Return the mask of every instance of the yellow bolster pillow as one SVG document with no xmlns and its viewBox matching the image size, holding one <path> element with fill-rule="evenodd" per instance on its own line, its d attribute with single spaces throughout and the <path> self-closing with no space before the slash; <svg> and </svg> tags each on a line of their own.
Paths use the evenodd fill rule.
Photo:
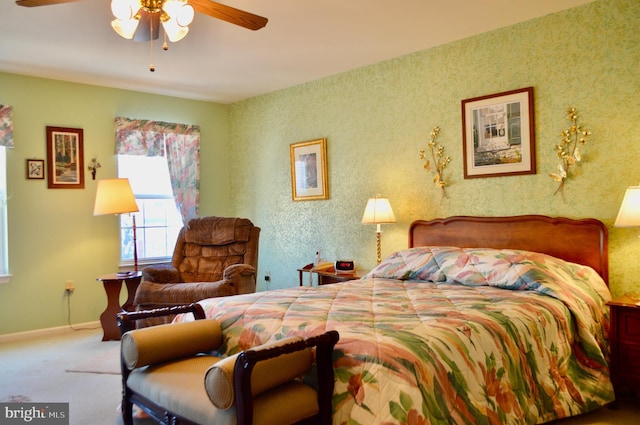
<svg viewBox="0 0 640 425">
<path fill-rule="evenodd" d="M 203 319 L 189 322 L 173 323 L 129 331 L 122 336 L 121 348 L 125 364 L 130 370 L 142 366 L 163 362 L 213 350 L 220 346 L 222 339 L 222 333 L 220 325 L 215 319 Z"/>
<path fill-rule="evenodd" d="M 313 356 L 310 348 L 282 355 L 277 357 L 258 362 L 252 371 L 251 384 L 251 391 L 254 396 L 302 375 L 311 368 L 313 361 Z M 205 389 L 212 403 L 219 409 L 227 409 L 233 406 L 234 402 L 233 376 L 234 368 L 238 353 L 221 360 L 207 370 L 205 377 Z M 252 348 L 256 350 L 279 346 L 302 340 L 302 337 L 291 337 Z"/>
</svg>

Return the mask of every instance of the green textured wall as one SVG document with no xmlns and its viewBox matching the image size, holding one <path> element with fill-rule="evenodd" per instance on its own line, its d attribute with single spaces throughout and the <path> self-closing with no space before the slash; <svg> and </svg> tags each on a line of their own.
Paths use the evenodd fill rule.
<svg viewBox="0 0 640 425">
<path fill-rule="evenodd" d="M 105 306 L 104 291 L 94 278 L 118 266 L 117 218 L 91 216 L 96 182 L 87 179 L 85 190 L 48 190 L 45 182 L 25 180 L 26 158 L 45 158 L 45 125 L 80 127 L 85 131 L 85 161 L 97 154 L 102 165 L 97 178 L 115 177 L 116 165 L 113 150 L 113 119 L 116 115 L 199 124 L 202 129 L 201 214 L 243 215 L 262 227 L 259 274 L 273 276 L 269 285 L 260 278 L 259 290 L 297 285 L 296 268 L 309 262 L 318 248 L 326 259 L 353 257 L 364 272 L 375 265 L 375 227 L 359 224 L 367 199 L 377 193 L 390 198 L 399 223 L 383 226 L 383 256 L 406 246 L 408 226 L 412 220 L 462 214 L 488 215 L 539 214 L 597 218 L 609 225 L 611 286 L 614 294 L 640 289 L 640 264 L 635 260 L 640 252 L 640 230 L 612 228 L 625 188 L 639 183 L 640 133 L 640 3 L 636 0 L 600 0 L 582 7 L 227 106 L 105 88 L 0 73 L 0 103 L 14 105 L 16 148 L 8 152 L 9 239 L 11 282 L 0 286 L 0 335 L 67 324 L 64 280 L 75 279 L 77 289 L 71 297 L 71 323 L 97 321 Z M 463 180 L 460 100 L 530 86 L 535 90 L 537 175 Z M 292 202 L 289 157 L 289 144 L 322 137 L 328 137 L 329 201 Z M 578 177 L 568 182 L 564 200 L 552 194 L 557 186 L 547 175 L 555 170 L 557 162 L 553 148 L 566 125 L 565 110 L 573 104 L 579 109 L 581 122 L 594 133 L 585 150 Z M 448 197 L 443 202 L 417 156 L 420 149 L 426 147 L 431 129 L 436 125 L 443 128 L 439 139 L 452 161 L 445 173 Z"/>
<path fill-rule="evenodd" d="M 46 138 L 45 129 L 47 125 L 84 128 L 85 165 L 96 154 L 103 167 L 98 170 L 97 179 L 117 177 L 116 158 L 114 154 L 114 116 L 121 116 L 201 125 L 201 155 L 207 158 L 201 169 L 201 190 L 206 194 L 201 201 L 201 211 L 206 214 L 230 214 L 228 190 L 227 153 L 228 129 L 227 106 L 78 84 L 0 73 L 0 103 L 12 105 L 14 109 L 14 134 L 15 148 L 7 151 L 9 253 L 10 271 L 13 275 L 9 283 L 0 285 L 0 335 L 10 333 L 67 325 L 68 307 L 64 289 L 65 280 L 75 280 L 76 289 L 70 299 L 71 324 L 97 321 L 106 305 L 105 292 L 95 276 L 118 271 L 119 258 L 118 219 L 114 216 L 93 217 L 93 206 L 97 181 L 91 180 L 90 173 L 85 173 L 85 190 L 47 189 L 46 180 L 26 180 L 26 158 L 46 159 Z M 120 298 L 126 299 L 124 289 Z"/>
<path fill-rule="evenodd" d="M 600 0 L 595 3 L 417 53 L 234 104 L 230 113 L 233 175 L 232 198 L 238 214 L 248 216 L 261 226 L 260 289 L 297 286 L 296 268 L 310 262 L 318 248 L 326 259 L 354 258 L 365 272 L 376 264 L 374 227 L 359 224 L 367 199 L 376 193 L 389 198 L 399 223 L 383 226 L 382 242 L 383 256 L 407 246 L 407 229 L 412 220 L 458 215 L 498 215 L 541 214 L 576 218 L 595 217 L 609 225 L 611 286 L 614 294 L 640 289 L 640 264 L 635 260 L 640 252 L 639 230 L 617 229 L 612 226 L 626 187 L 640 182 L 637 164 L 640 153 L 640 3 L 636 0 Z M 463 179 L 461 120 L 461 100 L 530 86 L 534 86 L 537 175 Z M 329 201 L 292 202 L 291 196 L 289 144 L 322 137 L 328 138 Z M 553 148 L 567 124 L 566 109 L 574 104 L 579 109 L 580 123 L 593 132 L 575 176 L 568 181 L 563 198 L 554 194 L 556 183 L 547 175 L 555 170 L 558 162 Z M 418 157 L 418 151 L 426 146 L 433 126 L 443 129 L 438 139 L 452 160 L 445 172 L 448 198 L 443 201 Z M 272 278 L 268 285 L 261 277 L 268 272 Z"/>
</svg>

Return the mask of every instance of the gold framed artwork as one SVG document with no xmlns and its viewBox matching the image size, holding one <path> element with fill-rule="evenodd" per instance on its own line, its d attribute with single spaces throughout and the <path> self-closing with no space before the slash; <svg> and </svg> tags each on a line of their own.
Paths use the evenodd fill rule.
<svg viewBox="0 0 640 425">
<path fill-rule="evenodd" d="M 536 174 L 534 123 L 533 86 L 521 89 L 469 99 L 462 100 L 464 179 L 513 175 Z"/>
<path fill-rule="evenodd" d="M 326 147 L 326 138 L 295 143 L 290 145 L 291 180 L 292 186 L 292 199 L 296 201 L 328 199 L 327 172 Z"/>
<path fill-rule="evenodd" d="M 54 127 L 46 126 L 46 132 L 47 136 L 48 188 L 84 189 L 84 169 L 83 130 L 75 128 Z"/>
<path fill-rule="evenodd" d="M 38 159 L 26 159 L 26 175 L 27 179 L 44 179 L 45 169 L 45 161 Z"/>
</svg>

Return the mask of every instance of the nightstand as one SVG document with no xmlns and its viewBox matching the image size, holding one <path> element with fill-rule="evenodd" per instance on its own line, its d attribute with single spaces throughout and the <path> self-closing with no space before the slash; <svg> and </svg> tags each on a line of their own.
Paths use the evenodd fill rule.
<svg viewBox="0 0 640 425">
<path fill-rule="evenodd" d="M 351 273 L 336 273 L 333 267 L 325 269 L 320 270 L 316 270 L 311 267 L 311 265 L 308 265 L 303 268 L 297 269 L 299 273 L 299 285 L 303 287 L 303 272 L 307 272 L 311 274 L 316 274 L 318 278 L 318 286 L 322 285 L 335 283 L 348 281 L 353 280 L 360 279 L 361 277 L 357 272 Z"/>
<path fill-rule="evenodd" d="M 107 298 L 107 307 L 100 317 L 101 325 L 103 329 L 103 336 L 102 341 L 113 340 L 120 340 L 120 332 L 117 322 L 117 314 L 123 311 L 129 311 L 133 310 L 133 302 L 136 290 L 142 279 L 142 272 L 138 271 L 125 274 L 116 273 L 104 275 L 97 278 L 97 280 L 103 283 Z M 128 297 L 124 304 L 120 306 L 119 295 L 124 281 Z"/>
<path fill-rule="evenodd" d="M 608 304 L 610 308 L 611 316 L 610 344 L 611 350 L 611 374 L 614 387 L 617 396 L 624 392 L 640 389 L 640 306 L 636 305 L 635 297 L 625 295 L 612 300 Z"/>
</svg>

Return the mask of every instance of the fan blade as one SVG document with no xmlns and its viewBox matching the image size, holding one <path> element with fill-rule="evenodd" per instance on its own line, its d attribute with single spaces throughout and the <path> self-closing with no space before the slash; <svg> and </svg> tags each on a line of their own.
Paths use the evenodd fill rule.
<svg viewBox="0 0 640 425">
<path fill-rule="evenodd" d="M 209 0 L 188 0 L 189 4 L 191 4 L 197 12 L 208 15 L 210 16 L 254 31 L 264 27 L 267 23 L 268 19 L 239 9 Z"/>
<path fill-rule="evenodd" d="M 16 0 L 16 4 L 20 6 L 28 7 L 32 7 L 52 5 L 58 4 L 75 2 L 84 0 Z"/>
</svg>

